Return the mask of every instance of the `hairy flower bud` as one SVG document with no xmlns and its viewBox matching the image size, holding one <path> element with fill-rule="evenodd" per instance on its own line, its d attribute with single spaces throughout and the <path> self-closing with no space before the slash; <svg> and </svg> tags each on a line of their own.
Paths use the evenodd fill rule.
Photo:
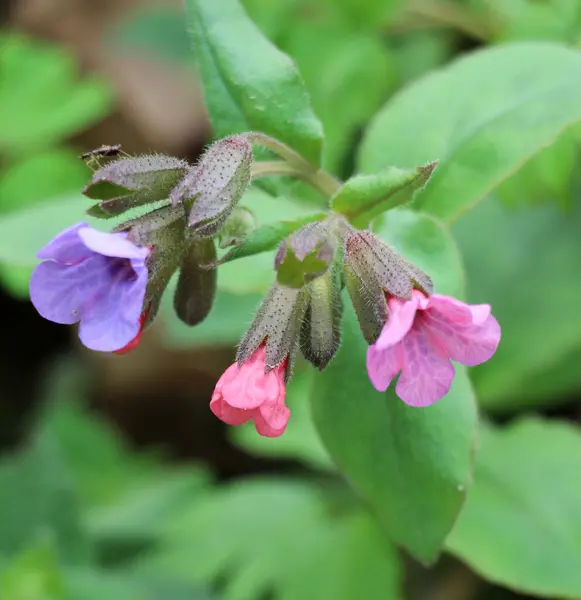
<svg viewBox="0 0 581 600">
<path fill-rule="evenodd" d="M 152 249 L 146 261 L 149 275 L 145 294 L 144 305 L 148 310 L 146 319 L 143 325 L 145 327 L 152 322 L 158 311 L 162 296 L 171 278 L 181 263 L 184 256 L 186 246 L 185 237 L 186 226 L 185 217 L 181 209 L 166 206 L 124 223 L 115 230 L 128 232 L 128 239 L 140 246 L 146 246 Z"/>
<path fill-rule="evenodd" d="M 212 238 L 200 238 L 189 232 L 186 235 L 186 246 L 181 266 L 180 273 L 174 299 L 174 307 L 178 317 L 186 324 L 192 326 L 200 323 L 207 317 L 211 310 L 216 291 L 217 273 L 216 269 L 208 269 L 201 266 L 216 261 L 216 249 Z"/>
<path fill-rule="evenodd" d="M 289 236 L 280 246 L 275 259 L 275 267 L 277 271 L 277 281 L 281 284 L 289 287 L 300 288 L 310 281 L 325 274 L 334 261 L 337 245 L 330 228 L 330 223 L 328 219 L 327 221 L 311 223 Z"/>
<path fill-rule="evenodd" d="M 297 341 L 306 307 L 306 295 L 304 290 L 282 286 L 275 283 L 260 307 L 251 326 L 239 345 L 236 358 L 241 366 L 261 344 L 265 343 L 265 356 L 266 372 L 280 365 L 287 359 L 290 364 Z"/>
<path fill-rule="evenodd" d="M 104 218 L 113 217 L 133 208 L 162 200 L 167 199 L 171 191 L 184 175 L 188 167 L 186 162 L 177 158 L 161 155 L 147 155 L 137 157 L 125 158 L 111 162 L 94 172 L 90 182 L 83 191 L 88 198 L 101 200 L 99 203 L 90 208 L 87 212 L 93 216 Z"/>
<path fill-rule="evenodd" d="M 220 249 L 224 249 L 230 246 L 237 245 L 244 241 L 256 227 L 256 218 L 253 212 L 247 208 L 242 206 L 237 206 L 225 222 L 223 227 L 218 234 L 219 244 Z"/>
<path fill-rule="evenodd" d="M 170 196 L 173 205 L 184 204 L 189 213 L 188 224 L 199 236 L 213 236 L 218 232 L 245 192 L 251 180 L 252 147 L 246 136 L 236 135 L 218 141 L 206 151 L 197 165 L 189 169 L 186 175 L 172 191 Z"/>
<path fill-rule="evenodd" d="M 433 291 L 432 280 L 422 271 L 405 260 L 379 238 L 370 232 L 348 228 L 344 233 L 344 279 L 365 338 L 370 345 L 376 341 L 385 323 L 388 313 L 387 295 L 407 300 L 411 298 L 412 291 L 415 287 L 428 295 Z"/>
<path fill-rule="evenodd" d="M 315 279 L 305 288 L 308 295 L 308 303 L 301 330 L 300 345 L 303 355 L 318 369 L 323 370 L 339 348 L 341 335 L 341 321 L 342 311 L 340 269 L 336 266 Z"/>
</svg>

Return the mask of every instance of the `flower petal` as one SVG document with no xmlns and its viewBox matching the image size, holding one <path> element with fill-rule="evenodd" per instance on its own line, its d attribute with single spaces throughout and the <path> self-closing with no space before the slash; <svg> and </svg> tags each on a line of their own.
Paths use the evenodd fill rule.
<svg viewBox="0 0 581 600">
<path fill-rule="evenodd" d="M 378 349 L 377 344 L 369 347 L 367 353 L 367 369 L 369 378 L 372 384 L 377 390 L 382 392 L 386 390 L 402 368 L 403 364 L 403 354 L 401 342 L 385 349 Z"/>
<path fill-rule="evenodd" d="M 127 239 L 127 233 L 111 233 L 103 232 L 87 227 L 79 231 L 79 235 L 86 247 L 95 252 L 104 256 L 133 259 L 145 259 L 150 252 L 150 248 L 137 246 Z"/>
<path fill-rule="evenodd" d="M 82 316 L 84 306 L 107 285 L 107 278 L 103 276 L 106 272 L 106 258 L 94 254 L 86 260 L 74 265 L 65 265 L 52 261 L 44 262 L 37 266 L 30 279 L 30 294 L 31 300 L 36 309 L 44 318 L 60 324 L 72 324 L 78 322 Z"/>
<path fill-rule="evenodd" d="M 252 411 L 248 411 L 241 409 L 234 408 L 226 403 L 220 393 L 214 393 L 210 402 L 210 408 L 214 415 L 224 422 L 229 425 L 235 426 L 243 424 L 249 421 L 252 417 Z"/>
<path fill-rule="evenodd" d="M 414 293 L 411 300 L 405 301 L 393 297 L 388 300 L 389 312 L 388 317 L 385 325 L 375 345 L 379 349 L 386 349 L 400 342 L 408 332 L 413 324 L 416 313 L 418 309 L 418 298 Z"/>
<path fill-rule="evenodd" d="M 278 368 L 265 374 L 265 348 L 261 344 L 254 352 L 240 367 L 236 379 L 224 384 L 222 388 L 222 393 L 226 402 L 233 407 L 248 410 L 254 409 L 266 402 L 276 400 L 280 393 L 280 388 L 278 372 Z"/>
<path fill-rule="evenodd" d="M 112 281 L 84 308 L 79 329 L 79 337 L 84 345 L 93 350 L 110 352 L 125 347 L 140 331 L 140 320 L 147 282 L 147 270 L 144 266 L 137 274 L 137 279 L 132 280 L 122 277 Z"/>
<path fill-rule="evenodd" d="M 257 432 L 264 437 L 277 437 L 283 434 L 286 428 L 290 415 L 290 411 L 284 404 L 280 407 L 277 408 L 278 412 L 277 416 L 269 420 L 265 419 L 260 409 L 253 410 L 253 419 Z M 274 425 L 280 425 L 279 427 L 275 427 Z"/>
<path fill-rule="evenodd" d="M 267 376 L 274 375 L 278 390 L 272 390 L 272 395 L 254 411 L 254 415 L 253 419 L 258 433 L 264 436 L 270 437 L 274 437 L 283 433 L 286 427 L 291 412 L 285 404 L 286 389 L 284 379 L 284 367 L 280 367 L 268 373 Z"/>
<path fill-rule="evenodd" d="M 499 344 L 501 336 L 500 326 L 494 317 L 488 312 L 488 316 L 482 324 L 449 319 L 448 315 L 437 309 L 431 308 L 423 313 L 419 327 L 423 328 L 430 336 L 434 344 L 438 346 L 447 356 L 456 361 L 468 366 L 478 365 L 489 360 L 495 353 Z M 479 319 L 484 311 L 476 310 L 476 314 Z"/>
<path fill-rule="evenodd" d="M 438 347 L 433 345 L 426 330 L 414 327 L 402 342 L 403 350 L 403 368 L 395 389 L 397 395 L 408 405 L 418 407 L 427 406 L 437 401 L 447 394 L 450 389 L 455 374 L 454 368 L 449 359 L 442 353 Z"/>
<path fill-rule="evenodd" d="M 91 250 L 86 247 L 79 235 L 80 230 L 88 227 L 87 223 L 81 222 L 66 229 L 54 238 L 37 253 L 37 257 L 41 259 L 51 259 L 63 264 L 74 264 L 86 259 L 93 254 Z"/>
<path fill-rule="evenodd" d="M 435 310 L 440 313 L 444 314 L 446 318 L 457 323 L 466 323 L 480 324 L 484 323 L 490 314 L 490 306 L 486 304 L 476 305 L 470 305 L 452 297 L 436 294 L 434 294 L 428 298 L 427 310 Z"/>
</svg>

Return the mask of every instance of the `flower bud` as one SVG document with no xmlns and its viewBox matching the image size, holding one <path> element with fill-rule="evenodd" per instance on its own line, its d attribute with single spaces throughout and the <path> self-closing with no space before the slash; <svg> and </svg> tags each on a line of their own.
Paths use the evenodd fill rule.
<svg viewBox="0 0 581 600">
<path fill-rule="evenodd" d="M 200 236 L 210 237 L 216 234 L 244 194 L 251 180 L 252 147 L 246 136 L 236 135 L 218 141 L 209 148 L 195 167 L 190 168 L 185 176 L 171 192 L 172 205 L 184 204 L 189 212 L 188 225 Z"/>
<path fill-rule="evenodd" d="M 303 355 L 316 367 L 321 370 L 325 368 L 340 346 L 342 306 L 341 297 L 341 284 L 339 268 L 335 267 L 315 279 L 307 286 L 306 291 L 308 295 L 308 303 L 301 330 L 300 345 Z"/>
<path fill-rule="evenodd" d="M 376 341 L 387 319 L 388 311 L 386 296 L 392 296 L 406 300 L 411 298 L 412 291 L 415 287 L 428 295 L 433 291 L 432 280 L 422 271 L 405 260 L 376 236 L 370 232 L 349 228 L 344 231 L 344 280 L 357 314 L 361 329 L 366 340 L 371 344 Z"/>
<path fill-rule="evenodd" d="M 256 227 L 256 218 L 253 212 L 247 208 L 242 206 L 237 206 L 224 224 L 218 235 L 220 248 L 224 249 L 230 246 L 238 245 L 248 237 Z"/>
<path fill-rule="evenodd" d="M 184 175 L 188 167 L 186 162 L 177 158 L 161 155 L 148 155 L 136 157 L 125 158 L 111 162 L 94 172 L 90 182 L 83 191 L 87 197 L 101 201 L 89 209 L 88 214 L 102 218 L 108 218 L 113 217 L 133 208 L 162 200 L 167 199 L 171 191 Z"/>
<path fill-rule="evenodd" d="M 204 268 L 200 266 L 216 261 L 216 249 L 212 238 L 199 238 L 191 232 L 186 232 L 186 245 L 177 286 L 174 298 L 174 307 L 178 316 L 186 325 L 193 326 L 200 323 L 207 317 L 211 310 L 216 291 L 217 277 L 217 270 Z"/>
<path fill-rule="evenodd" d="M 147 316 L 143 326 L 145 327 L 152 322 L 158 311 L 162 296 L 170 280 L 182 261 L 186 249 L 185 234 L 186 228 L 185 217 L 181 209 L 166 206 L 124 223 L 115 230 L 128 232 L 128 239 L 139 246 L 146 246 L 151 248 L 151 252 L 146 261 L 148 272 L 148 279 L 144 302 L 144 306 L 148 308 Z"/>
<path fill-rule="evenodd" d="M 325 274 L 333 263 L 335 257 L 337 244 L 330 229 L 331 225 L 329 220 L 326 221 L 311 223 L 302 228 L 287 238 L 280 246 L 275 259 L 275 267 L 277 271 L 277 282 L 288 287 L 301 288 L 308 282 Z"/>
<path fill-rule="evenodd" d="M 265 343 L 265 373 L 281 365 L 286 359 L 290 365 L 297 341 L 306 307 L 306 295 L 304 289 L 290 288 L 276 284 L 272 288 L 260 307 L 251 326 L 239 345 L 236 358 L 239 365 L 243 364 L 261 344 Z"/>
</svg>

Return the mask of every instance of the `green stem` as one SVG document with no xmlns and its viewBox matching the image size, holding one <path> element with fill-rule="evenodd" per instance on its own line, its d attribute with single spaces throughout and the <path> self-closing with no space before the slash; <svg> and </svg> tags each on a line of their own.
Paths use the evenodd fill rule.
<svg viewBox="0 0 581 600">
<path fill-rule="evenodd" d="M 342 184 L 324 169 L 319 169 L 307 161 L 290 147 L 283 143 L 262 133 L 254 133 L 247 134 L 252 143 L 265 147 L 281 157 L 284 161 L 273 161 L 254 163 L 253 168 L 253 177 L 259 177 L 278 174 L 295 176 L 308 183 L 318 190 L 326 197 L 330 199 L 338 192 Z"/>
</svg>

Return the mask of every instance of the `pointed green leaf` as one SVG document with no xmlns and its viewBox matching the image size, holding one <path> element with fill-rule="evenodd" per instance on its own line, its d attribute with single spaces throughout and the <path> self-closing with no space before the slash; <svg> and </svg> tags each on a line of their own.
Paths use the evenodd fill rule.
<svg viewBox="0 0 581 600">
<path fill-rule="evenodd" d="M 581 594 L 581 485 L 578 475 L 581 471 L 581 435 L 578 429 L 569 424 L 528 419 L 512 425 L 504 430 L 484 430 L 476 463 L 475 482 L 458 522 L 447 542 L 447 547 L 486 579 L 526 594 L 551 598 L 580 598 Z"/>
<path fill-rule="evenodd" d="M 395 167 L 390 167 L 373 175 L 358 175 L 347 181 L 332 200 L 332 209 L 342 214 L 355 226 L 366 227 L 373 218 L 386 211 L 411 201 L 416 191 L 422 188 L 430 178 L 437 164 L 435 162 L 424 166 L 406 170 Z"/>
<path fill-rule="evenodd" d="M 581 206 L 578 201 L 566 212 L 554 205 L 508 208 L 494 197 L 490 197 L 457 221 L 453 229 L 467 266 L 469 302 L 489 302 L 502 328 L 503 339 L 493 360 L 475 369 L 473 379 L 480 402 L 489 409 L 508 410 L 527 404 L 543 404 L 553 406 L 558 400 L 574 401 L 576 392 L 581 389 L 581 372 L 577 365 L 581 344 L 581 322 L 578 308 L 581 301 L 581 279 L 577 274 L 581 272 Z"/>
<path fill-rule="evenodd" d="M 372 516 L 363 510 L 360 503 L 333 512 L 327 496 L 314 486 L 290 479 L 278 480 L 270 478 L 241 481 L 210 494 L 176 516 L 158 549 L 143 560 L 147 569 L 170 575 L 176 579 L 195 583 L 221 581 L 225 582 L 224 598 L 260 598 L 269 593 L 272 597 L 287 600 L 321 599 L 350 600 L 357 597 L 373 598 L 380 589 L 381 597 L 400 600 L 400 570 L 397 554 Z M 354 500 L 347 495 L 348 503 Z"/>
<path fill-rule="evenodd" d="M 204 88 L 206 102 L 217 138 L 250 130 L 261 131 L 286 143 L 315 165 L 320 165 L 323 137 L 322 125 L 312 110 L 308 96 L 297 68 L 291 59 L 280 51 L 267 39 L 250 19 L 237 0 L 186 0 L 189 30 Z"/>
<path fill-rule="evenodd" d="M 549 144 L 566 128 L 581 120 L 581 52 L 555 43 L 532 42 L 508 44 L 479 51 L 457 60 L 448 66 L 419 80 L 391 99 L 372 122 L 366 133 L 359 156 L 359 168 L 364 172 L 373 173 L 389 164 L 409 166 L 438 159 L 439 165 L 428 185 L 417 196 L 416 203 L 428 212 L 446 220 L 453 220 L 485 196 L 543 147 Z"/>
<path fill-rule="evenodd" d="M 476 406 L 466 369 L 457 364 L 455 381 L 449 394 L 434 405 L 424 408 L 409 407 L 396 396 L 392 386 L 384 393 L 377 392 L 369 382 L 366 370 L 366 345 L 352 309 L 347 303 L 343 324 L 343 345 L 328 367 L 315 379 L 311 399 L 315 424 L 327 449 L 341 470 L 372 505 L 394 541 L 403 546 L 423 562 L 430 563 L 436 559 L 464 501 L 470 483 L 476 430 Z M 445 228 L 430 218 L 406 209 L 397 209 L 389 212 L 381 233 L 384 240 L 394 245 L 404 256 L 429 272 L 439 293 L 460 294 L 462 276 L 457 251 Z"/>
<path fill-rule="evenodd" d="M 446 397 L 430 407 L 416 408 L 407 406 L 394 393 L 393 386 L 384 393 L 377 392 L 369 382 L 366 371 L 366 344 L 360 332 L 352 308 L 347 307 L 343 325 L 343 345 L 329 365 L 315 380 L 311 398 L 314 420 L 323 442 L 340 469 L 373 507 L 392 539 L 424 563 L 431 563 L 435 561 L 464 501 L 470 483 L 476 424 L 476 406 L 465 367 L 456 366 L 456 377 L 451 390 Z"/>
<path fill-rule="evenodd" d="M 215 265 L 223 264 L 238 259 L 273 250 L 289 235 L 309 223 L 322 220 L 327 216 L 323 213 L 315 213 L 290 221 L 280 221 L 266 224 L 256 228 L 246 239 L 239 244 L 235 246 L 220 258 Z"/>
</svg>

